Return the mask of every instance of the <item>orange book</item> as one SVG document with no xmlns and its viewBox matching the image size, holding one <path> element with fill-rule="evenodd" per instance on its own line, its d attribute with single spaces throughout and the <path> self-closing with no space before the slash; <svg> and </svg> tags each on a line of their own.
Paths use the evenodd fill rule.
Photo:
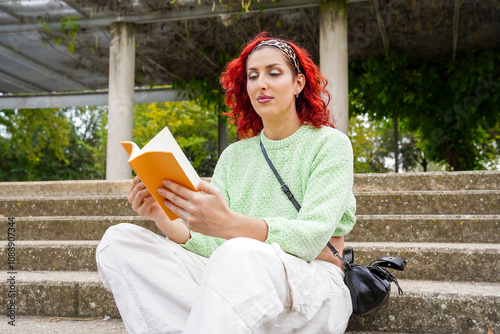
<svg viewBox="0 0 500 334">
<path fill-rule="evenodd" d="M 129 155 L 128 162 L 164 211 L 171 221 L 179 217 L 164 205 L 164 198 L 157 193 L 157 189 L 162 187 L 162 180 L 167 179 L 182 185 L 194 191 L 200 182 L 200 178 L 170 132 L 167 126 L 161 131 L 141 149 L 133 142 L 127 141 L 120 142 Z"/>
</svg>

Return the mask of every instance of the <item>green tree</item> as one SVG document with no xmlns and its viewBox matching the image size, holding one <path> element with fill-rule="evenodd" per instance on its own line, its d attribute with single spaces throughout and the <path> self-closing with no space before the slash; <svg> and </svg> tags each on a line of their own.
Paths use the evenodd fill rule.
<svg viewBox="0 0 500 334">
<path fill-rule="evenodd" d="M 2 131 L 0 135 L 0 146 L 2 150 L 2 158 L 0 162 L 0 181 L 26 181 L 76 179 L 96 179 L 103 178 L 105 153 L 102 144 L 105 133 L 105 110 L 101 108 L 79 108 L 77 109 L 48 109 L 4 110 L 0 111 Z"/>
<path fill-rule="evenodd" d="M 391 170 L 385 166 L 385 161 L 389 156 L 392 143 L 390 135 L 392 131 L 388 126 L 388 122 L 376 121 L 370 121 L 364 116 L 359 115 L 350 117 L 349 124 L 349 135 L 353 146 L 354 164 L 354 173 L 366 173 L 387 172 Z"/>
<path fill-rule="evenodd" d="M 469 170 L 491 168 L 498 165 L 498 130 L 500 126 L 500 114 L 498 104 L 500 97 L 500 62 L 500 54 L 492 51 L 481 52 L 475 51 L 463 55 L 454 62 L 442 60 L 436 63 L 425 64 L 424 79 L 428 84 L 427 88 L 430 94 L 428 103 L 429 107 L 406 119 L 406 129 L 416 132 L 420 138 L 418 145 L 420 149 L 424 151 L 429 160 L 447 163 L 449 170 Z"/>
<path fill-rule="evenodd" d="M 393 126 L 393 154 L 395 161 L 395 169 L 398 170 L 399 162 L 399 123 L 409 114 L 420 108 L 425 101 L 425 91 L 422 86 L 421 72 L 409 66 L 407 55 L 401 55 L 391 51 L 388 58 L 380 59 L 371 58 L 359 64 L 352 63 L 350 69 L 350 78 L 351 94 L 358 102 L 355 106 L 351 104 L 354 114 L 367 114 L 371 120 L 385 122 L 391 119 Z"/>
<path fill-rule="evenodd" d="M 69 143 L 68 135 L 72 127 L 59 109 L 27 109 L 25 110 L 4 110 L 0 111 L 0 123 L 4 128 L 0 145 L 3 153 L 4 157 L 0 162 L 2 164 L 1 173 L 2 180 L 37 180 L 39 173 L 38 168 L 43 157 L 48 149 L 52 154 L 52 158 L 64 164 L 69 163 L 65 156 L 65 148 Z"/>
<path fill-rule="evenodd" d="M 192 78 L 188 81 L 174 79 L 173 87 L 182 90 L 185 97 L 192 101 L 194 101 L 203 108 L 214 112 L 217 117 L 217 123 L 218 131 L 217 138 L 218 154 L 219 156 L 230 142 L 229 139 L 228 128 L 235 129 L 235 127 L 228 126 L 228 119 L 223 114 L 229 111 L 225 102 L 225 93 L 219 82 L 219 75 L 214 73 L 213 75 L 200 79 Z M 228 62 L 232 57 L 227 53 L 220 53 L 219 64 Z"/>
<path fill-rule="evenodd" d="M 412 63 L 407 56 L 391 52 L 388 60 L 371 58 L 360 64 L 351 63 L 351 93 L 357 103 L 351 105 L 351 113 L 368 115 L 371 120 L 391 119 L 398 122 L 397 130 L 410 134 L 402 145 L 405 151 L 403 157 L 410 158 L 409 152 L 413 150 L 415 161 L 425 165 L 431 161 L 440 164 L 445 163 L 450 170 L 468 170 L 490 168 L 497 168 L 499 155 L 498 136 L 500 124 L 500 116 L 498 102 L 500 95 L 500 67 L 500 53 L 492 51 L 473 51 L 460 55 L 455 62 L 444 59 L 435 59 L 431 61 Z M 415 145 L 410 151 L 408 145 Z"/>
<path fill-rule="evenodd" d="M 134 141 L 141 147 L 145 144 L 167 125 L 179 144 L 200 176 L 211 176 L 218 158 L 218 145 L 217 141 L 218 127 L 218 115 L 214 111 L 206 109 L 192 101 L 185 101 L 183 102 L 168 102 L 136 105 L 134 109 Z M 235 131 L 231 131 L 230 142 L 236 141 Z"/>
</svg>

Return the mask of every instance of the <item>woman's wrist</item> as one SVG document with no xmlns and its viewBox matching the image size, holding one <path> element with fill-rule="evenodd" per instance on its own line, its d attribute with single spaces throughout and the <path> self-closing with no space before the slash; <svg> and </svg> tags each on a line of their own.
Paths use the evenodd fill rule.
<svg viewBox="0 0 500 334">
<path fill-rule="evenodd" d="M 268 227 L 267 223 L 263 220 L 250 217 L 236 212 L 231 210 L 231 214 L 227 216 L 228 222 L 228 228 L 224 232 L 223 238 L 230 239 L 240 237 L 245 237 L 255 239 L 263 242 L 267 239 L 268 231 Z"/>
<path fill-rule="evenodd" d="M 161 219 L 155 220 L 155 223 L 160 230 L 165 234 L 167 238 L 179 244 L 183 244 L 187 242 L 191 236 L 189 230 L 180 219 L 175 219 L 177 220 L 172 221 L 166 217 Z"/>
</svg>

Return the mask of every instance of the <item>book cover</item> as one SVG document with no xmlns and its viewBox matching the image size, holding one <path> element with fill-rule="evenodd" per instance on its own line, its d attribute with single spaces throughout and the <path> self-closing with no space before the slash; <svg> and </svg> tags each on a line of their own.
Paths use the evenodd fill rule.
<svg viewBox="0 0 500 334">
<path fill-rule="evenodd" d="M 170 220 L 174 220 L 179 217 L 164 205 L 164 198 L 157 193 L 157 189 L 162 187 L 162 180 L 166 179 L 175 182 L 195 191 L 201 179 L 179 146 L 167 127 L 162 130 L 141 149 L 133 142 L 127 141 L 120 142 L 129 155 L 128 161 L 132 168 L 141 179 L 144 184 L 163 210 L 164 210 Z"/>
</svg>

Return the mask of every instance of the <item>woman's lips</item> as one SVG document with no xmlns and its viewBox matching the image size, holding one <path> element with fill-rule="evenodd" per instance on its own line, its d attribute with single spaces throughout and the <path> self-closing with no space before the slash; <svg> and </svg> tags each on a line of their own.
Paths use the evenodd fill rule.
<svg viewBox="0 0 500 334">
<path fill-rule="evenodd" d="M 260 96 L 256 98 L 259 103 L 266 103 L 272 100 L 273 98 L 269 96 Z"/>
</svg>

